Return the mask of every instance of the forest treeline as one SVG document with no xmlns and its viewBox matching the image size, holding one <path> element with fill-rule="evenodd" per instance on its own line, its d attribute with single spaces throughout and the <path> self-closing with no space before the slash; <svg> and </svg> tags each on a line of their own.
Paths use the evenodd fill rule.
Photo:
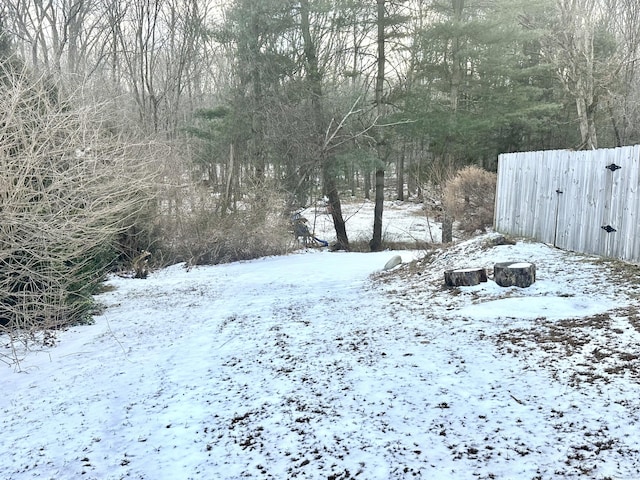
<svg viewBox="0 0 640 480">
<path fill-rule="evenodd" d="M 287 213 L 324 198 L 333 219 L 340 248 L 350 248 L 340 202 L 345 196 L 375 199 L 377 205 L 370 249 L 382 248 L 381 224 L 383 198 L 418 198 L 431 188 L 438 189 L 461 168 L 472 165 L 495 171 L 498 153 L 557 148 L 586 149 L 634 144 L 640 140 L 638 61 L 640 6 L 635 0 L 5 0 L 0 8 L 1 97 L 15 99 L 2 113 L 3 163 L 12 167 L 3 172 L 2 215 L 21 190 L 22 213 L 42 224 L 42 201 L 54 195 L 47 205 L 64 205 L 67 218 L 88 217 L 86 207 L 110 185 L 114 202 L 104 204 L 107 229 L 88 228 L 96 234 L 78 259 L 61 255 L 46 271 L 79 264 L 69 270 L 97 273 L 150 251 L 154 262 L 214 263 L 285 251 L 289 241 Z M 46 290 L 43 283 L 26 280 L 43 259 L 5 245 L 4 266 L 29 258 L 26 277 L 3 277 L 9 308 L 0 318 L 15 316 L 27 282 L 31 293 Z M 63 178 L 69 168 L 83 180 L 89 174 L 88 165 L 104 180 L 79 189 L 72 201 L 71 187 L 52 188 L 47 168 Z M 73 281 L 60 287 L 61 303 L 87 294 Z M 8 126 L 19 121 L 23 138 L 16 144 Z M 21 155 L 38 169 L 18 174 Z M 3 225 L 3 239 L 27 237 Z M 89 258 L 100 258 L 95 271 L 87 266 Z M 118 199 L 122 210 L 108 209 Z"/>
</svg>

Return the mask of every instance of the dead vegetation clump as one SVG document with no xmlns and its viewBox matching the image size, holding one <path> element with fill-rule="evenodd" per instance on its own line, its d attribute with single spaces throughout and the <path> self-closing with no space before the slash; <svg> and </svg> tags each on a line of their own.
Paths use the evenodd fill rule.
<svg viewBox="0 0 640 480">
<path fill-rule="evenodd" d="M 11 343 L 37 338 L 39 332 L 89 320 L 94 307 L 92 296 L 106 272 L 118 258 L 117 238 L 131 226 L 153 198 L 153 175 L 147 167 L 153 152 L 147 146 L 128 143 L 111 130 L 104 127 L 106 114 L 100 107 L 78 109 L 60 94 L 57 87 L 40 78 L 33 78 L 27 71 L 5 68 L 0 65 L 0 113 L 0 265 L 0 332 L 8 335 Z"/>
<path fill-rule="evenodd" d="M 158 256 L 162 257 L 164 264 L 185 262 L 190 265 L 217 264 L 287 253 L 293 248 L 294 238 L 289 231 L 289 221 L 282 207 L 285 203 L 282 196 L 272 190 L 267 186 L 256 187 L 246 194 L 243 201 L 233 210 L 229 210 L 224 202 L 205 187 L 189 185 L 175 188 L 165 197 L 157 219 L 158 225 Z"/>
<path fill-rule="evenodd" d="M 493 225 L 495 197 L 497 175 L 476 166 L 468 166 L 461 170 L 450 180 L 445 184 L 443 195 L 443 202 L 445 210 L 458 222 L 458 228 L 466 234 L 471 235 L 478 231 L 484 232 Z"/>
</svg>

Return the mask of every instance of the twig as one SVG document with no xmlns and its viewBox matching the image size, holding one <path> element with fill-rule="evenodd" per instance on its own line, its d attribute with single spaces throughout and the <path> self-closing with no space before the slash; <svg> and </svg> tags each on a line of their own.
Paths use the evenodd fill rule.
<svg viewBox="0 0 640 480">
<path fill-rule="evenodd" d="M 125 357 L 125 360 L 131 363 L 135 363 L 129 358 L 127 353 L 123 345 L 117 337 L 111 328 L 110 323 L 105 313 L 105 318 L 109 332 L 113 338 L 118 344 L 122 350 Z"/>
</svg>

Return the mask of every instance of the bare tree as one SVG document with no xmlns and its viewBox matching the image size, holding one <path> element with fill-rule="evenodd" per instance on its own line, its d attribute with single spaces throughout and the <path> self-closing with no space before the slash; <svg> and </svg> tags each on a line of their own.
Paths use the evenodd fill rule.
<svg viewBox="0 0 640 480">
<path fill-rule="evenodd" d="M 131 98 L 136 106 L 137 122 L 130 122 L 146 133 L 176 135 L 179 123 L 184 121 L 188 108 L 198 102 L 192 97 L 199 95 L 205 82 L 203 78 L 209 65 L 205 63 L 208 31 L 209 1 L 189 0 L 111 0 L 7 0 L 8 28 L 16 40 L 18 50 L 34 70 L 54 76 L 61 85 L 94 97 L 111 98 L 123 95 L 127 97 L 122 103 L 124 115 Z"/>
<path fill-rule="evenodd" d="M 578 123 L 582 142 L 579 148 L 592 149 L 598 148 L 597 121 L 597 112 L 601 104 L 605 103 L 621 71 L 635 52 L 635 47 L 625 52 L 612 30 L 611 17 L 608 18 L 602 2 L 595 0 L 556 0 L 556 24 L 550 39 L 549 52 L 555 63 L 558 76 L 566 92 L 575 102 Z"/>
<path fill-rule="evenodd" d="M 23 54 L 23 58 L 36 70 L 59 76 L 65 75 L 65 79 L 76 86 L 83 77 L 95 69 L 90 63 L 96 60 L 95 51 L 100 48 L 103 33 L 100 6 L 97 0 L 64 0 L 58 3 L 51 0 L 7 0 L 6 7 L 11 19 L 11 32 L 18 41 L 18 48 Z"/>
<path fill-rule="evenodd" d="M 608 30 L 614 33 L 623 63 L 617 82 L 608 89 L 606 103 L 615 140 L 617 146 L 629 145 L 640 141 L 640 132 L 637 127 L 640 116 L 637 99 L 640 94 L 640 78 L 638 74 L 638 68 L 640 57 L 640 5 L 634 0 L 604 0 L 604 23 L 608 26 Z"/>
</svg>

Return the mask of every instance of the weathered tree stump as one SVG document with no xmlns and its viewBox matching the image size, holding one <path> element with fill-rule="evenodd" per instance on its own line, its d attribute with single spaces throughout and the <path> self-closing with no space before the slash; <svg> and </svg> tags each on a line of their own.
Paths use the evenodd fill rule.
<svg viewBox="0 0 640 480">
<path fill-rule="evenodd" d="M 445 271 L 444 276 L 446 285 L 451 287 L 456 286 L 472 286 L 477 285 L 482 282 L 487 282 L 487 276 L 485 268 L 469 268 L 467 269 L 458 269 Z"/>
<path fill-rule="evenodd" d="M 503 287 L 516 286 L 523 288 L 528 287 L 535 282 L 536 276 L 536 269 L 535 264 L 526 262 L 504 262 L 494 264 L 494 279 L 497 284 Z"/>
</svg>

